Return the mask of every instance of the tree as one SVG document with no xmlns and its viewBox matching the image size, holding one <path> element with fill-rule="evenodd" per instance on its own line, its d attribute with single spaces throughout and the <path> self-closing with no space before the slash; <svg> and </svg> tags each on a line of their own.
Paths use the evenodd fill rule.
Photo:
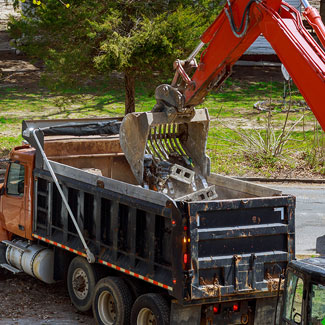
<svg viewBox="0 0 325 325">
<path fill-rule="evenodd" d="M 125 87 L 125 113 L 133 112 L 135 108 L 135 79 L 140 74 L 150 74 L 154 71 L 170 71 L 174 60 L 188 54 L 198 44 L 198 38 L 215 16 L 219 8 L 213 0 L 200 0 L 196 1 L 182 0 L 108 0 L 104 1 L 84 0 L 72 0 L 70 9 L 66 9 L 56 0 L 45 0 L 40 6 L 36 7 L 20 20 L 11 22 L 11 29 L 16 37 L 24 33 L 25 41 L 21 48 L 28 54 L 42 57 L 52 78 L 56 82 L 64 82 L 70 80 L 81 80 L 95 75 L 99 73 L 107 73 L 114 70 L 124 73 Z"/>
</svg>

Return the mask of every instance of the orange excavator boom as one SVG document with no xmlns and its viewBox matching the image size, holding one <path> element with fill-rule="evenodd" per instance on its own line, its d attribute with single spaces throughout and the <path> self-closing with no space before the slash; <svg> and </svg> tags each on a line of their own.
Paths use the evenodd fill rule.
<svg viewBox="0 0 325 325">
<path fill-rule="evenodd" d="M 232 67 L 259 35 L 263 34 L 270 43 L 321 125 L 325 131 L 325 52 L 304 27 L 300 13 L 290 5 L 280 0 L 227 0 L 226 4 L 217 18 L 201 37 L 201 42 L 186 60 L 175 60 L 174 68 L 176 72 L 171 85 L 164 84 L 157 87 L 155 94 L 157 103 L 151 113 L 130 114 L 126 116 L 121 125 L 120 138 L 121 146 L 139 184 L 144 184 L 146 157 L 153 157 L 157 166 L 164 161 L 174 162 L 177 155 L 177 163 L 190 169 L 194 169 L 202 176 L 206 177 L 210 171 L 210 164 L 209 159 L 205 154 L 209 117 L 207 112 L 195 110 L 196 106 L 200 104 L 211 89 L 218 89 L 231 73 Z M 307 0 L 303 0 L 305 9 L 305 15 L 315 30 L 321 42 L 325 43 L 325 28 L 316 10 L 308 5 Z M 178 144 L 173 148 L 168 148 L 172 140 Z M 201 52 L 200 60 L 197 64 L 196 56 Z M 193 157 L 197 158 L 192 162 Z"/>
<path fill-rule="evenodd" d="M 324 105 L 325 99 L 325 54 L 323 49 L 306 30 L 303 25 L 300 13 L 293 7 L 283 1 L 265 0 L 227 0 L 227 3 L 217 18 L 201 37 L 201 43 L 185 61 L 177 60 L 175 64 L 176 73 L 171 86 L 175 90 L 183 96 L 183 108 L 194 107 L 202 102 L 207 93 L 213 88 L 219 88 L 230 74 L 232 67 L 241 56 L 261 33 L 267 39 L 284 65 L 322 127 L 325 131 L 325 109 Z M 325 46 L 325 28 L 316 9 L 311 7 L 307 0 L 302 0 L 305 10 L 304 15 L 315 31 L 321 43 Z M 199 64 L 195 62 L 195 57 L 205 45 L 207 48 L 202 52 Z M 194 74 L 189 78 L 189 71 L 195 67 Z M 160 93 L 159 102 L 165 102 Z"/>
</svg>

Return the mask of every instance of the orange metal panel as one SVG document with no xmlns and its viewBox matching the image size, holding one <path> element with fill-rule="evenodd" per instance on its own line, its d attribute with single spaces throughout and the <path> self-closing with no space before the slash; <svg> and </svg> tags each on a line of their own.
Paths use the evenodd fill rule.
<svg viewBox="0 0 325 325">
<path fill-rule="evenodd" d="M 213 88 L 218 88 L 226 78 L 230 75 L 232 66 L 262 32 L 272 46 L 285 66 L 324 130 L 325 130 L 325 110 L 324 106 L 325 98 L 325 54 L 323 50 L 305 29 L 302 23 L 300 13 L 294 8 L 286 3 L 279 0 L 266 0 L 253 3 L 248 11 L 249 15 L 247 30 L 243 27 L 237 35 L 231 27 L 230 18 L 230 8 L 228 3 L 214 22 L 201 37 L 201 41 L 209 45 L 203 53 L 198 67 L 194 73 L 191 82 L 184 92 L 185 100 L 185 107 L 195 106 L 201 103 L 208 92 Z M 244 0 L 233 0 L 231 4 L 234 26 L 238 29 L 243 18 L 246 6 L 251 2 Z M 309 9 L 309 20 L 314 22 L 314 27 L 322 41 L 325 39 L 325 28 L 319 18 L 317 11 Z"/>
<path fill-rule="evenodd" d="M 24 146 L 20 147 L 17 147 L 13 149 L 10 156 L 12 161 L 17 161 L 25 167 L 24 188 L 24 196 L 16 196 L 5 194 L 1 196 L 1 212 L 2 226 L 4 230 L 12 234 L 15 234 L 28 239 L 33 239 L 32 234 L 33 187 L 33 179 L 32 174 L 34 167 L 34 163 L 35 149 L 28 146 Z M 0 236 L 5 236 L 4 231 L 0 231 Z M 8 170 L 5 179 L 5 183 L 6 185 L 8 174 Z"/>
<path fill-rule="evenodd" d="M 325 99 L 325 53 L 304 28 L 298 11 L 291 7 L 289 11 L 281 10 L 280 14 L 264 6 L 259 6 L 263 11 L 263 20 L 260 24 L 261 31 L 265 37 L 270 43 L 276 52 L 311 109 L 322 127 L 325 131 L 325 109 L 324 105 Z"/>
</svg>

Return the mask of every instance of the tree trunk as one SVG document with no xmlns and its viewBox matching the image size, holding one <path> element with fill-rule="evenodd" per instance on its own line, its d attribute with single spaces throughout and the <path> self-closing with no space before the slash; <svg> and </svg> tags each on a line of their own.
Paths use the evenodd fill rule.
<svg viewBox="0 0 325 325">
<path fill-rule="evenodd" d="M 135 79 L 134 74 L 131 73 L 133 72 L 126 72 L 124 73 L 125 85 L 125 115 L 129 113 L 135 112 Z"/>
</svg>

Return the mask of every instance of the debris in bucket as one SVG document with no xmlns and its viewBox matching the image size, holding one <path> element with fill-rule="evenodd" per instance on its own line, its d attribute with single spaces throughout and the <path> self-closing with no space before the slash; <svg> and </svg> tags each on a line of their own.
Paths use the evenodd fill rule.
<svg viewBox="0 0 325 325">
<path fill-rule="evenodd" d="M 144 181 L 143 186 L 148 189 L 152 189 L 166 194 L 174 198 L 178 198 L 181 196 L 184 201 L 205 200 L 215 199 L 217 195 L 215 192 L 214 186 L 209 186 L 204 176 L 198 175 L 192 170 L 177 164 L 173 164 L 167 161 L 160 161 L 156 162 L 153 158 L 151 154 L 145 154 L 144 159 Z"/>
<path fill-rule="evenodd" d="M 217 196 L 214 186 L 210 187 L 206 179 L 210 172 L 210 160 L 206 153 L 206 145 L 209 123 L 209 117 L 207 111 L 203 109 L 201 110 L 195 110 L 195 114 L 190 116 L 178 116 L 171 121 L 168 118 L 164 113 L 158 112 L 128 114 L 124 119 L 121 125 L 120 132 L 120 142 L 126 158 L 138 183 L 145 188 L 157 191 L 165 194 L 175 199 L 181 198 L 187 201 L 208 200 L 215 199 Z"/>
</svg>

